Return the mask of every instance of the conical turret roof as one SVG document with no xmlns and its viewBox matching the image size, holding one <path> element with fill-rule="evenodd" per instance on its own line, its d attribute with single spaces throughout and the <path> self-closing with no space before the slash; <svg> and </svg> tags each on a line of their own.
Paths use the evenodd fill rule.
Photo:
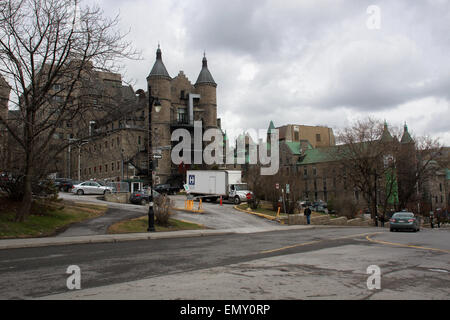
<svg viewBox="0 0 450 320">
<path fill-rule="evenodd" d="M 195 84 L 195 85 L 202 84 L 210 84 L 214 86 L 217 86 L 207 66 L 207 60 L 205 54 L 202 60 L 202 68 Z"/>
<path fill-rule="evenodd" d="M 164 63 L 162 61 L 162 53 L 160 48 L 158 44 L 158 48 L 156 52 L 156 60 L 150 73 L 148 77 L 162 77 L 166 78 L 171 79 L 171 78 L 165 67 Z"/>
<path fill-rule="evenodd" d="M 393 138 L 388 129 L 388 125 L 386 121 L 384 123 L 384 127 L 382 135 L 380 140 L 384 142 L 389 142 L 393 141 Z"/>
<path fill-rule="evenodd" d="M 401 139 L 401 143 L 410 143 L 414 142 L 408 131 L 408 128 L 405 122 L 404 128 L 404 132 Z"/>
</svg>

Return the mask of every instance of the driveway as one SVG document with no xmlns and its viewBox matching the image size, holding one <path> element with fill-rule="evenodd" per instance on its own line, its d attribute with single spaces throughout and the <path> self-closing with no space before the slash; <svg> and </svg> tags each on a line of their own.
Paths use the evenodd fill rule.
<svg viewBox="0 0 450 320">
<path fill-rule="evenodd" d="M 78 223 L 74 224 L 63 232 L 57 235 L 57 237 L 83 236 L 88 235 L 97 235 L 106 234 L 108 227 L 115 223 L 120 221 L 139 217 L 147 213 L 147 207 L 128 204 L 122 204 L 107 202 L 97 199 L 98 196 L 80 196 L 67 193 L 60 193 L 59 197 L 65 200 L 78 202 L 89 202 L 95 204 L 100 204 L 109 206 L 106 212 L 103 216 Z"/>
<path fill-rule="evenodd" d="M 278 223 L 235 210 L 233 204 L 224 202 L 222 206 L 217 203 L 203 203 L 204 213 L 192 213 L 181 211 L 175 211 L 173 218 L 189 221 L 200 224 L 212 229 L 227 229 L 246 228 L 251 231 L 253 229 L 261 231 L 261 229 L 269 231 L 275 227 L 280 227 Z M 86 195 L 80 196 L 68 193 L 59 193 L 60 198 L 71 201 L 89 202 L 108 206 L 108 210 L 104 216 L 73 225 L 58 236 L 70 236 L 89 235 L 106 234 L 106 230 L 110 225 L 123 220 L 139 217 L 147 214 L 148 207 L 139 205 L 115 203 L 97 199 L 98 196 L 92 196 Z M 183 208 L 184 204 L 185 196 L 170 196 L 174 203 L 175 207 Z M 194 204 L 198 207 L 198 201 Z"/>
</svg>

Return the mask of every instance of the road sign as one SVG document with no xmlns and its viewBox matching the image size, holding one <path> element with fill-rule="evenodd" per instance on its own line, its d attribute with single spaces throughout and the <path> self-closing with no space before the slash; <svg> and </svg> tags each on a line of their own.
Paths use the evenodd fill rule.
<svg viewBox="0 0 450 320">
<path fill-rule="evenodd" d="M 275 189 L 279 189 L 279 183 L 276 183 L 275 187 L 277 188 Z"/>
<path fill-rule="evenodd" d="M 162 159 L 162 155 L 158 154 L 153 154 L 153 159 Z"/>
<path fill-rule="evenodd" d="M 249 201 L 252 197 L 252 194 L 251 193 L 247 193 L 246 196 Z"/>
<path fill-rule="evenodd" d="M 189 175 L 189 185 L 195 185 L 195 175 Z"/>
<path fill-rule="evenodd" d="M 185 191 L 189 191 L 189 186 L 186 184 L 184 184 L 184 187 Z"/>
</svg>

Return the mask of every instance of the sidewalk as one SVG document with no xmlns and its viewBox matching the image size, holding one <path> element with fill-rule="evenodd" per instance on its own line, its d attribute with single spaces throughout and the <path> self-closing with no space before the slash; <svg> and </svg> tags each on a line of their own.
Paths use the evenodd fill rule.
<svg viewBox="0 0 450 320">
<path fill-rule="evenodd" d="M 0 250 L 5 249 L 30 248 L 35 247 L 66 245 L 96 243 L 108 243 L 129 241 L 163 239 L 173 238 L 194 237 L 233 234 L 252 233 L 289 230 L 313 229 L 320 226 L 301 226 L 285 226 L 265 228 L 263 227 L 247 227 L 230 229 L 212 230 L 187 230 L 163 232 L 143 233 L 116 234 L 83 236 L 63 237 L 30 238 L 22 239 L 10 239 L 0 240 Z"/>
</svg>

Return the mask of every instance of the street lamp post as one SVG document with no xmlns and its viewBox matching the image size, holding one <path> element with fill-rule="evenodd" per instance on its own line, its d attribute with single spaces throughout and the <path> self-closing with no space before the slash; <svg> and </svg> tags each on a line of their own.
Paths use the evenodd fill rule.
<svg viewBox="0 0 450 320">
<path fill-rule="evenodd" d="M 148 227 L 147 232 L 154 232 L 155 230 L 154 222 L 155 222 L 154 216 L 153 201 L 153 160 L 152 137 L 152 121 L 151 117 L 153 104 L 155 107 L 155 111 L 158 113 L 161 109 L 161 104 L 158 97 L 153 97 L 151 93 L 151 87 L 148 85 L 149 104 L 148 117 L 148 167 L 149 187 L 150 191 L 149 198 L 148 221 Z"/>
</svg>

